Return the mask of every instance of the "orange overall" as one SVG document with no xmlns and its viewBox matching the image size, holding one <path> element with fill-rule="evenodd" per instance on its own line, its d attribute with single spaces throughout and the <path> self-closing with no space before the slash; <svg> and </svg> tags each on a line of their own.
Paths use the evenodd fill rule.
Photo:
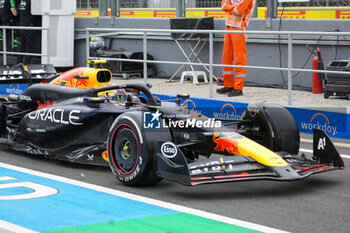
<svg viewBox="0 0 350 233">
<path fill-rule="evenodd" d="M 256 0 L 223 0 L 221 4 L 222 10 L 227 13 L 227 16 L 225 24 L 225 30 L 236 30 L 241 31 L 246 30 L 247 25 L 248 26 L 251 15 L 254 9 Z M 246 66 L 247 64 L 246 42 L 245 38 L 245 34 L 225 34 L 224 39 L 224 44 L 222 62 L 225 65 L 233 65 L 233 64 L 237 65 Z M 224 87 L 229 88 L 233 88 L 237 90 L 243 90 L 244 81 L 246 76 L 246 68 L 242 68 L 224 67 L 223 69 L 224 83 Z"/>
</svg>

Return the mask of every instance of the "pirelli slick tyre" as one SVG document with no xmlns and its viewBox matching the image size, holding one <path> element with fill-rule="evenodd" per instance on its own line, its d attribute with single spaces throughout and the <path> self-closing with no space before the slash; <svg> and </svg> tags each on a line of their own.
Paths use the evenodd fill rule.
<svg viewBox="0 0 350 233">
<path fill-rule="evenodd" d="M 153 185 L 162 179 L 156 175 L 157 162 L 155 157 L 157 140 L 156 138 L 158 134 L 157 130 L 148 133 L 147 130 L 143 129 L 142 120 L 142 112 L 133 112 L 129 113 L 124 113 L 117 118 L 111 127 L 108 138 L 107 145 L 109 164 L 117 179 L 122 183 L 129 186 L 142 186 Z"/>
<path fill-rule="evenodd" d="M 246 135 L 255 141 L 270 149 L 274 151 L 284 151 L 293 154 L 297 154 L 299 150 L 300 144 L 300 139 L 299 130 L 296 122 L 294 118 L 290 112 L 285 108 L 279 105 L 275 104 L 265 103 L 265 101 L 251 102 L 240 118 L 249 122 L 249 127 L 253 129 L 258 128 L 259 130 L 258 137 L 254 134 Z"/>
<path fill-rule="evenodd" d="M 270 104 L 266 103 L 264 106 L 265 113 L 273 132 L 273 151 L 284 151 L 293 154 L 298 154 L 300 146 L 300 136 L 298 126 L 296 121 L 290 112 L 285 108 L 281 106 L 274 104 Z"/>
</svg>

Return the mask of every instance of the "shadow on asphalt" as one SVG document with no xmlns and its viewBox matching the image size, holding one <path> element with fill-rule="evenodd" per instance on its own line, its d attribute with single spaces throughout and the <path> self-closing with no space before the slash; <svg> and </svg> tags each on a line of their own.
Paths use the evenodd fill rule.
<svg viewBox="0 0 350 233">
<path fill-rule="evenodd" d="M 228 199 L 232 200 L 232 198 L 238 199 L 264 198 L 269 197 L 285 197 L 303 195 L 318 192 L 324 190 L 330 190 L 334 189 L 338 186 L 342 185 L 342 182 L 331 178 L 324 177 L 320 178 L 316 177 L 310 177 L 305 180 L 299 181 L 284 182 L 264 181 L 254 181 L 238 183 L 232 183 L 209 185 L 177 190 L 172 190 L 172 195 L 178 196 L 187 199 L 207 201 L 209 200 Z"/>
</svg>

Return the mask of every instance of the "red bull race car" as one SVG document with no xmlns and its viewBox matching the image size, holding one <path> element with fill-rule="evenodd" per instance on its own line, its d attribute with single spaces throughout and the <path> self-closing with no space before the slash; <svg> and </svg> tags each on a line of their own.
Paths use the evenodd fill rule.
<svg viewBox="0 0 350 233">
<path fill-rule="evenodd" d="M 143 83 L 133 83 L 117 85 L 110 85 L 111 75 L 108 70 L 96 68 L 77 68 L 62 74 L 51 74 L 43 78 L 38 76 L 32 77 L 31 67 L 24 67 L 16 78 L 13 72 L 3 73 L 0 82 L 7 83 L 25 82 L 29 83 L 42 82 L 48 83 L 31 85 L 21 95 L 11 95 L 0 103 L 0 143 L 18 151 L 23 151 L 29 154 L 78 163 L 101 165 L 108 165 L 118 180 L 125 185 L 136 186 L 152 185 L 164 179 L 191 186 L 203 184 L 234 181 L 261 180 L 293 181 L 302 179 L 317 173 L 344 169 L 344 163 L 328 136 L 321 130 L 314 130 L 313 156 L 299 155 L 300 138 L 297 125 L 292 115 L 284 107 L 262 101 L 251 103 L 238 120 L 227 121 L 209 118 L 199 113 L 191 111 L 188 105 L 182 103 L 189 95 L 178 95 L 174 102 L 159 101 L 151 93 L 150 86 Z"/>
</svg>

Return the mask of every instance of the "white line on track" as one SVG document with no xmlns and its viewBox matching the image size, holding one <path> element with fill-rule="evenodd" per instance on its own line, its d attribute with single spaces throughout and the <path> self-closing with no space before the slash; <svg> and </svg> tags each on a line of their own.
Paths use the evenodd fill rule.
<svg viewBox="0 0 350 233">
<path fill-rule="evenodd" d="M 16 180 L 16 178 L 7 176 L 2 176 L 4 177 L 0 177 L 0 181 L 5 181 L 12 180 Z"/>
<path fill-rule="evenodd" d="M 133 200 L 142 202 L 170 209 L 181 212 L 198 216 L 222 222 L 255 230 L 263 232 L 274 233 L 284 233 L 287 231 L 284 231 L 264 226 L 244 221 L 223 216 L 183 206 L 166 202 L 153 199 L 112 189 L 88 183 L 71 179 L 58 176 L 37 171 L 16 166 L 3 163 L 0 162 L 0 166 L 5 168 L 14 170 L 46 178 L 51 179 L 86 188 L 126 198 Z M 3 227 L 2 223 L 0 221 L 0 227 Z M 17 232 L 25 232 L 23 231 L 14 231 Z"/>
<path fill-rule="evenodd" d="M 313 153 L 313 150 L 300 148 L 300 150 L 298 151 L 309 153 Z M 350 159 L 350 155 L 340 154 L 341 157 L 346 159 Z"/>
<path fill-rule="evenodd" d="M 6 233 L 8 231 L 10 233 L 14 232 L 15 233 L 38 233 L 35 231 L 33 231 L 22 227 L 5 221 L 1 220 L 0 221 L 0 232 L 4 232 L 1 230 L 5 230 Z"/>
</svg>

